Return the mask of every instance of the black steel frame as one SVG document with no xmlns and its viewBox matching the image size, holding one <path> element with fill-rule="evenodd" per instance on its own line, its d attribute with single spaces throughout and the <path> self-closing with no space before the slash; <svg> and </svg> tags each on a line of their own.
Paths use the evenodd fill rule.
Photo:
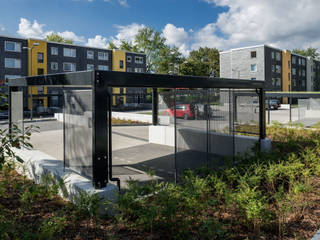
<svg viewBox="0 0 320 240">
<path fill-rule="evenodd" d="M 157 88 L 169 88 L 173 89 L 182 88 L 207 88 L 256 89 L 259 95 L 260 105 L 260 139 L 265 138 L 265 120 L 264 101 L 264 81 L 258 81 L 205 77 L 185 76 L 152 74 L 140 73 L 132 73 L 108 71 L 85 71 L 72 73 L 54 74 L 39 76 L 26 77 L 15 79 L 10 79 L 8 84 L 9 88 L 9 97 L 12 91 L 18 91 L 17 87 L 38 86 L 71 88 L 69 87 L 84 88 L 92 88 L 92 120 L 93 134 L 92 139 L 93 147 L 92 154 L 93 176 L 93 185 L 97 188 L 101 188 L 106 187 L 108 181 L 116 181 L 120 187 L 120 180 L 112 177 L 112 126 L 111 122 L 112 102 L 112 87 L 136 87 L 153 88 L 153 124 L 158 125 L 158 97 Z M 9 112 L 9 127 L 12 123 L 10 110 Z M 9 98 L 9 106 L 11 110 L 10 96 Z"/>
</svg>

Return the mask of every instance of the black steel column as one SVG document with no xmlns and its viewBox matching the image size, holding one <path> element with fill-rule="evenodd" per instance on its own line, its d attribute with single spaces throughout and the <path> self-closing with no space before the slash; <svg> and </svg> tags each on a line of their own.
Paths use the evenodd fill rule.
<svg viewBox="0 0 320 240">
<path fill-rule="evenodd" d="M 259 104 L 260 102 L 259 109 L 259 127 L 260 131 L 259 133 L 260 139 L 265 139 L 266 135 L 266 124 L 265 107 L 265 94 L 263 88 L 260 88 L 259 91 Z"/>
<path fill-rule="evenodd" d="M 152 91 L 152 121 L 153 125 L 158 125 L 158 93 L 157 88 L 153 88 Z"/>
<path fill-rule="evenodd" d="M 92 157 L 92 164 L 93 184 L 95 188 L 102 188 L 107 186 L 108 180 L 108 126 L 107 122 L 108 118 L 108 111 L 112 110 L 108 108 L 108 97 L 105 91 L 104 81 L 100 77 L 98 72 L 93 72 L 94 75 L 93 80 L 94 78 L 92 93 Z"/>
<path fill-rule="evenodd" d="M 175 175 L 175 184 L 177 184 L 178 178 L 177 160 L 177 129 L 176 112 L 176 89 L 174 89 L 174 153 L 175 151 L 174 158 Z"/>
<path fill-rule="evenodd" d="M 289 100 L 289 121 L 292 122 L 292 105 L 291 107 L 292 103 L 292 97 L 290 97 Z"/>
</svg>

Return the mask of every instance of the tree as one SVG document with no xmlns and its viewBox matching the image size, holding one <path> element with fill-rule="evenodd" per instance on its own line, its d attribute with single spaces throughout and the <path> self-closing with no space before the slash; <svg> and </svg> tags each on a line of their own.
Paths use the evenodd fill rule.
<svg viewBox="0 0 320 240">
<path fill-rule="evenodd" d="M 137 46 L 136 45 L 124 40 L 121 40 L 121 42 L 120 49 L 123 50 L 130 52 L 139 52 L 139 50 Z"/>
<path fill-rule="evenodd" d="M 184 75 L 185 75 L 208 76 L 212 74 L 215 76 L 219 76 L 219 50 L 215 48 L 211 48 L 205 47 L 203 48 L 201 47 L 197 50 L 195 50 L 191 51 L 189 56 L 186 61 L 181 64 L 180 69 L 180 73 Z"/>
<path fill-rule="evenodd" d="M 54 33 L 50 33 L 52 34 L 46 36 L 46 40 L 54 42 L 65 43 L 69 44 L 73 44 L 73 40 L 72 39 L 68 39 L 64 38 L 57 34 Z"/>
<path fill-rule="evenodd" d="M 137 48 L 138 49 L 142 52 L 146 54 L 146 58 L 147 72 L 157 72 L 159 67 L 159 64 L 158 66 L 160 56 L 159 55 L 159 51 L 165 47 L 165 38 L 161 36 L 161 33 L 156 31 L 151 28 L 146 27 L 141 29 L 140 29 L 138 33 L 135 38 L 135 44 Z"/>
<path fill-rule="evenodd" d="M 314 59 L 320 58 L 319 57 L 318 49 L 316 48 L 308 47 L 310 48 L 304 49 L 293 49 L 292 52 L 293 53 L 308 57 L 310 57 Z"/>
<path fill-rule="evenodd" d="M 116 45 L 111 41 L 110 41 L 108 45 L 108 49 L 118 49 Z"/>
<path fill-rule="evenodd" d="M 157 73 L 166 74 L 170 73 L 177 74 L 179 73 L 180 64 L 184 61 L 184 59 L 179 51 L 177 47 L 164 46 L 163 48 L 159 49 L 159 59 L 158 57 L 155 64 L 158 66 Z"/>
</svg>

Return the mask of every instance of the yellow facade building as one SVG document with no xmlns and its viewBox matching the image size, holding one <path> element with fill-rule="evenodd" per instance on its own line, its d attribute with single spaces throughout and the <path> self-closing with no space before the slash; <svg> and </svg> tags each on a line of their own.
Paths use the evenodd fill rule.
<svg viewBox="0 0 320 240">
<path fill-rule="evenodd" d="M 291 58 L 291 53 L 289 50 L 286 50 L 282 51 L 282 91 L 287 92 L 291 91 L 292 87 L 292 75 L 291 71 L 292 67 Z M 288 103 L 288 98 L 283 98 L 283 103 Z"/>
</svg>

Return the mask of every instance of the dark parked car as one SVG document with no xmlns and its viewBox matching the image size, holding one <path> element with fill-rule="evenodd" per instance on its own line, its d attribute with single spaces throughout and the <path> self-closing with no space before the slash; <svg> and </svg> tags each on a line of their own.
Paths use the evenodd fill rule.
<svg viewBox="0 0 320 240">
<path fill-rule="evenodd" d="M 278 109 L 281 105 L 280 106 L 280 101 L 276 99 L 266 99 L 265 102 L 266 109 L 271 109 L 278 110 Z"/>
</svg>

